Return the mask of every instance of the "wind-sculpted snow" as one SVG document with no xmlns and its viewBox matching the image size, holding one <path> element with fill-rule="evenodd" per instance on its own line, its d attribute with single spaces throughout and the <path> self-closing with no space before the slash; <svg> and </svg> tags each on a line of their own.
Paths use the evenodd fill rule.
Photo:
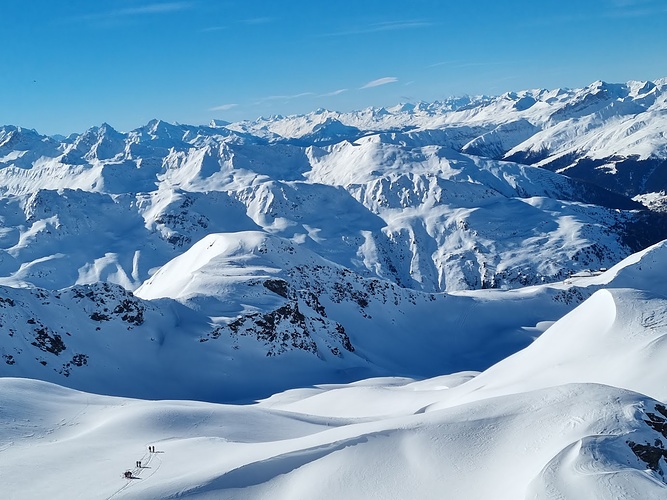
<svg viewBox="0 0 667 500">
<path fill-rule="evenodd" d="M 624 498 L 663 499 L 667 494 L 667 371 L 665 367 L 667 323 L 667 219 L 627 198 L 629 194 L 657 210 L 665 204 L 665 80 L 614 85 L 597 82 L 581 90 L 537 90 L 343 113 L 324 111 L 231 124 L 217 120 L 208 127 L 170 124 L 157 120 L 126 134 L 106 124 L 61 140 L 9 125 L 0 129 L 0 470 L 3 498 L 297 498 L 320 499 L 359 498 L 555 499 Z"/>
<path fill-rule="evenodd" d="M 639 394 L 597 384 L 572 384 L 483 400 L 438 411 L 420 411 L 466 380 L 466 376 L 446 376 L 419 382 L 403 379 L 377 379 L 344 386 L 321 386 L 284 393 L 256 405 L 238 406 L 189 402 L 128 400 L 79 393 L 47 384 L 15 379 L 0 379 L 0 394 L 7 407 L 2 415 L 4 432 L 0 441 L 0 465 L 8 498 L 170 498 L 305 498 L 318 499 L 361 498 L 374 499 L 441 498 L 443 494 L 459 499 L 493 498 L 503 500 L 522 498 L 626 498 L 659 499 L 665 496 L 665 405 Z M 40 472 L 35 475 L 24 474 L 26 460 Z M 122 477 L 125 470 L 131 471 L 131 480 Z M 67 473 L 77 470 L 76 481 Z"/>
</svg>

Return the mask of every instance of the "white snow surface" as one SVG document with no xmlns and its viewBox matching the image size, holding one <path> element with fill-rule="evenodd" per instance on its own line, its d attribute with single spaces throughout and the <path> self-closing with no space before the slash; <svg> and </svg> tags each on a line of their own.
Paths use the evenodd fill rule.
<svg viewBox="0 0 667 500">
<path fill-rule="evenodd" d="M 0 458 L 4 491 L 12 498 L 315 498 L 319 499 L 354 498 L 486 498 L 664 498 L 667 488 L 662 479 L 667 464 L 661 458 L 653 471 L 632 449 L 638 444 L 664 451 L 665 433 L 649 423 L 664 417 L 666 408 L 650 397 L 626 389 L 629 385 L 664 397 L 663 337 L 641 321 L 642 313 L 654 312 L 656 298 L 639 301 L 629 291 L 616 294 L 616 304 L 632 305 L 636 313 L 617 324 L 611 293 L 601 290 L 574 312 L 556 324 L 530 347 L 480 374 L 464 373 L 420 381 L 386 378 L 292 390 L 248 406 L 222 405 L 183 401 L 142 401 L 81 393 L 42 382 L 8 378 L 0 379 L 3 427 Z M 122 478 L 122 471 L 131 470 L 133 479 Z M 27 462 L 38 474 L 25 474 Z M 619 355 L 633 345 L 628 359 Z M 651 377 L 627 377 L 641 372 Z M 157 453 L 148 453 L 148 446 L 156 446 Z"/>
<path fill-rule="evenodd" d="M 627 195 L 652 207 L 663 206 L 667 86 L 659 82 L 594 83 L 584 89 L 528 90 L 495 97 L 466 97 L 348 113 L 325 111 L 231 124 L 217 119 L 207 128 L 154 121 L 124 134 L 105 124 L 60 140 L 17 127 L 0 127 L 0 474 L 2 499 L 84 498 L 319 499 L 555 499 L 667 498 L 667 343 L 667 239 L 662 217 L 644 210 Z"/>
<path fill-rule="evenodd" d="M 662 104 L 662 83 L 619 86 L 596 84 L 580 91 L 529 91 L 492 98 L 470 98 L 345 114 L 322 111 L 299 117 L 281 117 L 240 124 L 215 123 L 210 127 L 175 125 L 156 120 L 124 134 L 105 124 L 58 141 L 18 127 L 3 126 L 0 135 L 0 323 L 8 329 L 0 344 L 0 375 L 34 378 L 96 393 L 105 380 L 104 394 L 141 398 L 187 398 L 218 402 L 255 399 L 295 386 L 387 375 L 425 377 L 465 370 L 481 371 L 529 344 L 541 332 L 593 293 L 594 289 L 562 281 L 610 267 L 633 252 L 665 237 L 663 219 L 623 196 L 535 166 L 508 161 L 481 146 L 509 148 L 516 134 L 525 140 L 564 120 L 582 119 L 620 99 L 651 107 Z M 161 372 L 163 380 L 137 385 L 118 375 L 119 366 L 138 376 Z"/>
<path fill-rule="evenodd" d="M 529 346 L 482 372 L 461 372 L 419 380 L 405 377 L 372 378 L 352 383 L 322 384 L 288 390 L 251 404 L 238 405 L 166 400 L 142 400 L 95 395 L 29 379 L 0 378 L 1 409 L 0 458 L 4 497 L 13 499 L 50 498 L 293 498 L 302 499 L 375 498 L 546 499 L 664 498 L 667 493 L 667 415 L 664 362 L 667 330 L 667 302 L 665 298 L 667 243 L 661 243 L 633 256 L 599 276 L 573 278 L 581 288 L 560 284 L 560 293 L 589 288 L 597 289 L 587 301 L 553 324 Z M 486 302 L 504 301 L 497 296 L 520 294 L 529 298 L 545 286 L 522 290 L 466 292 L 462 297 L 486 294 Z M 226 244 L 226 255 L 238 241 L 211 239 L 212 244 Z M 148 383 L 146 373 L 132 380 L 136 384 Z M 126 469 L 132 473 L 130 480 L 121 476 Z M 26 474 L 26 464 L 39 473 Z"/>
<path fill-rule="evenodd" d="M 0 284 L 57 288 L 109 280 L 134 291 L 156 270 L 210 233 L 264 231 L 293 241 L 363 275 L 387 279 L 405 287 L 432 292 L 493 287 L 513 287 L 560 280 L 572 272 L 610 266 L 637 249 L 626 235 L 630 209 L 642 208 L 640 204 L 581 182 L 527 165 L 542 165 L 632 196 L 660 192 L 665 183 L 660 162 L 666 158 L 664 82 L 596 83 L 579 90 L 529 90 L 492 97 L 469 97 L 348 113 L 319 110 L 314 113 L 231 124 L 216 121 L 210 127 L 169 124 L 158 120 L 124 134 L 105 124 L 60 141 L 20 127 L 0 126 Z M 563 203 L 543 203 L 540 198 L 556 199 Z M 631 174 L 638 161 L 642 175 Z"/>
</svg>

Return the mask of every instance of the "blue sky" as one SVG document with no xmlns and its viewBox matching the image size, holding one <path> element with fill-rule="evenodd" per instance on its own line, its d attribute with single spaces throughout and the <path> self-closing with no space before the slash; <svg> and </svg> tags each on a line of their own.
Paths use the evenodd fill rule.
<svg viewBox="0 0 667 500">
<path fill-rule="evenodd" d="M 277 114 L 305 113 L 321 107 L 343 111 L 422 100 L 430 101 L 463 94 L 498 94 L 508 90 L 584 86 L 598 79 L 613 82 L 667 77 L 667 0 L 330 0 L 193 0 L 171 1 L 149 0 L 10 0 L 0 5 L 0 123 L 30 127 L 47 134 L 79 132 L 105 121 L 125 132 L 156 118 L 178 123 L 203 124 L 215 118 L 233 121 Z"/>
</svg>

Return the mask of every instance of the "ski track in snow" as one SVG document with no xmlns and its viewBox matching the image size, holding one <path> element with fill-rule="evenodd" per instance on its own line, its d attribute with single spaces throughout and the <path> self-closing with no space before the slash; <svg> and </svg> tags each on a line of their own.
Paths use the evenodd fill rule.
<svg viewBox="0 0 667 500">
<path fill-rule="evenodd" d="M 126 482 L 126 483 L 115 492 L 106 499 L 108 500 L 118 497 L 120 495 L 126 490 L 132 486 L 134 481 L 139 480 L 147 480 L 156 473 L 162 464 L 162 461 L 158 455 L 165 452 L 158 450 L 155 452 L 148 452 L 143 455 L 140 460 L 141 463 L 141 467 L 130 468 L 131 474 L 131 478 L 126 478 L 121 475 Z M 150 465 L 155 461 L 156 462 L 155 466 Z M 150 469 L 146 475 L 143 473 Z"/>
</svg>

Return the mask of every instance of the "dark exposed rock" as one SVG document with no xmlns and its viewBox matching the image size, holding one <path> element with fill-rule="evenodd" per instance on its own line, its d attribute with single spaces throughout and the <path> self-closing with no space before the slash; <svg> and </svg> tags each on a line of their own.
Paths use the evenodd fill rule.
<svg viewBox="0 0 667 500">
<path fill-rule="evenodd" d="M 124 321 L 138 326 L 144 322 L 144 306 L 138 302 L 139 301 L 126 299 L 121 301 L 121 303 L 116 306 L 113 311 L 114 314 L 122 315 L 121 318 Z"/>
<path fill-rule="evenodd" d="M 350 352 L 354 352 L 355 350 L 344 328 L 341 324 L 337 323 L 335 328 L 339 335 L 344 348 Z"/>
<path fill-rule="evenodd" d="M 654 439 L 653 443 L 637 443 L 633 441 L 628 441 L 628 445 L 636 456 L 642 461 L 652 470 L 663 476 L 665 471 L 661 466 L 661 458 L 666 466 L 667 464 L 667 452 L 663 440 L 667 438 L 667 407 L 661 404 L 656 404 L 655 409 L 657 413 L 649 412 L 644 412 L 647 418 L 643 421 L 650 427 L 660 435 Z"/>
<path fill-rule="evenodd" d="M 320 302 L 318 296 L 314 293 L 308 290 L 304 290 L 299 292 L 300 298 L 312 309 L 318 314 L 323 317 L 328 317 L 324 306 Z"/>
<path fill-rule="evenodd" d="M 178 234 L 171 234 L 166 240 L 168 243 L 176 247 L 182 247 L 188 245 L 192 240 L 187 236 L 182 235 Z"/>
<path fill-rule="evenodd" d="M 333 341 L 332 345 L 328 339 L 324 341 L 327 348 L 336 356 L 341 356 L 341 348 L 353 353 L 354 349 L 343 326 L 337 323 L 333 324 L 323 316 L 306 317 L 300 310 L 297 302 L 290 302 L 273 311 L 265 313 L 255 313 L 239 317 L 226 325 L 217 327 L 205 337 L 201 338 L 200 342 L 217 339 L 224 335 L 229 337 L 233 341 L 232 348 L 238 348 L 238 340 L 242 337 L 248 337 L 255 338 L 265 346 L 267 356 L 276 356 L 294 350 L 308 352 L 314 354 L 318 354 L 318 345 L 313 336 L 314 328 Z"/>
<path fill-rule="evenodd" d="M 35 341 L 30 344 L 45 352 L 47 352 L 58 355 L 67 348 L 66 347 L 60 335 L 51 333 L 46 327 L 42 327 L 35 329 Z"/>
<path fill-rule="evenodd" d="M 657 404 L 656 406 L 656 410 L 660 415 L 650 412 L 646 412 L 648 419 L 644 421 L 652 428 L 656 431 L 660 433 L 663 437 L 667 438 L 667 407 Z"/>
<path fill-rule="evenodd" d="M 86 299 L 91 302 L 94 309 L 89 315 L 92 320 L 97 322 L 110 321 L 115 315 L 125 322 L 136 326 L 141 325 L 144 321 L 145 305 L 131 293 L 118 285 L 114 285 L 107 283 L 100 284 L 72 287 L 71 292 L 73 298 L 81 300 Z M 89 305 L 85 303 L 84 308 L 89 309 Z"/>
<path fill-rule="evenodd" d="M 84 354 L 75 354 L 70 362 L 63 364 L 62 369 L 58 373 L 66 377 L 70 376 L 73 366 L 80 367 L 84 366 L 88 364 L 88 356 Z"/>
<path fill-rule="evenodd" d="M 634 454 L 652 470 L 662 475 L 663 474 L 660 465 L 660 460 L 663 459 L 667 460 L 667 450 L 664 449 L 661 441 L 657 440 L 653 445 L 647 444 L 639 444 L 632 441 L 627 441 Z"/>
<path fill-rule="evenodd" d="M 268 279 L 263 282 L 264 287 L 277 294 L 285 298 L 289 298 L 289 286 L 287 282 L 281 279 Z"/>
<path fill-rule="evenodd" d="M 0 307 L 4 307 L 9 306 L 13 307 L 15 306 L 15 302 L 14 300 L 10 298 L 6 298 L 0 297 Z"/>
<path fill-rule="evenodd" d="M 80 367 L 88 364 L 88 356 L 84 354 L 75 354 L 72 359 L 71 363 L 76 366 Z"/>
<path fill-rule="evenodd" d="M 569 305 L 582 303 L 588 297 L 584 295 L 580 289 L 576 288 L 569 288 L 561 291 L 554 295 L 553 300 L 559 302 Z"/>
<path fill-rule="evenodd" d="M 254 336 L 268 347 L 267 356 L 278 355 L 293 349 L 316 353 L 318 348 L 308 331 L 304 315 L 298 310 L 298 305 L 289 303 L 269 313 L 249 315 L 238 319 L 228 325 L 232 334 L 237 336 L 250 335 Z"/>
<path fill-rule="evenodd" d="M 108 321 L 111 319 L 108 315 L 95 311 L 90 316 L 90 318 L 94 321 Z"/>
</svg>

